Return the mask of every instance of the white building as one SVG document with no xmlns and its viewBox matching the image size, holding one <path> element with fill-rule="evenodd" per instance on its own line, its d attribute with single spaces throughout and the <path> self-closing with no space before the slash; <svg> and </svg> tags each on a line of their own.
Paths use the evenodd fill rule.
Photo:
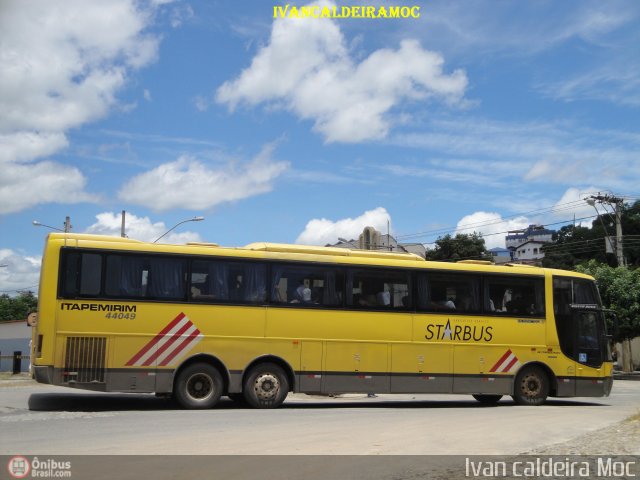
<svg viewBox="0 0 640 480">
<path fill-rule="evenodd" d="M 505 238 L 506 248 L 511 249 L 516 249 L 521 245 L 528 241 L 551 242 L 555 231 L 544 228 L 542 225 L 529 225 L 525 230 L 510 232 Z"/>
<path fill-rule="evenodd" d="M 547 229 L 541 225 L 529 225 L 525 230 L 511 232 L 505 238 L 506 247 L 512 252 L 513 262 L 530 263 L 538 263 L 545 257 L 542 248 L 546 243 L 552 242 L 555 231 Z"/>
<path fill-rule="evenodd" d="M 542 247 L 548 242 L 536 241 L 528 241 L 516 247 L 514 254 L 514 260 L 522 262 L 531 262 L 533 263 L 544 258 L 544 253 Z"/>
</svg>

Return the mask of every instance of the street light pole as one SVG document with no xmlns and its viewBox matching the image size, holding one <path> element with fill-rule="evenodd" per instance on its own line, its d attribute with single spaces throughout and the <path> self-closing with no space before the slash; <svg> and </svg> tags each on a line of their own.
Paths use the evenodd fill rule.
<svg viewBox="0 0 640 480">
<path fill-rule="evenodd" d="M 32 220 L 32 225 L 37 226 L 39 226 L 66 233 L 68 232 L 67 227 L 66 220 L 65 223 L 65 228 L 64 230 L 59 228 L 53 227 L 42 223 L 36 220 Z M 66 217 L 67 219 L 70 217 Z"/>
<path fill-rule="evenodd" d="M 190 219 L 184 220 L 176 224 L 155 240 L 151 243 L 155 243 L 172 231 L 177 227 L 182 224 L 189 222 L 192 222 L 203 221 L 205 218 L 201 216 L 197 216 Z"/>
</svg>

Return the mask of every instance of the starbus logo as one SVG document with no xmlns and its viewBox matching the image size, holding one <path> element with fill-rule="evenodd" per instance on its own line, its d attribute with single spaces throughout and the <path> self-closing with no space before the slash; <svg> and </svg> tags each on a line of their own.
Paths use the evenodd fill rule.
<svg viewBox="0 0 640 480">
<path fill-rule="evenodd" d="M 7 467 L 9 474 L 14 478 L 25 478 L 29 474 L 31 470 L 31 466 L 29 461 L 27 458 L 20 456 L 14 456 L 8 461 Z"/>
<path fill-rule="evenodd" d="M 446 323 L 430 324 L 426 327 L 427 332 L 425 335 L 425 340 L 448 340 L 470 342 L 470 341 L 481 342 L 490 342 L 493 337 L 493 327 L 481 325 L 456 325 L 452 328 L 450 318 Z"/>
</svg>

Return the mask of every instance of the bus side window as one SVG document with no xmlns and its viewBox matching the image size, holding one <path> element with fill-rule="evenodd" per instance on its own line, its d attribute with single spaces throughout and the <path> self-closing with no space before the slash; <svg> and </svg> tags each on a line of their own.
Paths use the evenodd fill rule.
<svg viewBox="0 0 640 480">
<path fill-rule="evenodd" d="M 186 265 L 186 261 L 179 258 L 151 258 L 148 262 L 148 284 L 147 295 L 152 298 L 161 299 L 184 299 L 186 291 L 185 277 Z"/>
<path fill-rule="evenodd" d="M 544 280 L 540 278 L 534 277 L 527 278 L 511 276 L 487 276 L 485 280 L 485 312 L 500 315 L 505 314 L 511 316 L 544 316 L 545 309 L 544 296 Z"/>
<path fill-rule="evenodd" d="M 85 296 L 99 296 L 101 291 L 102 255 L 90 253 L 83 253 L 81 260 L 81 268 L 80 295 Z"/>
<path fill-rule="evenodd" d="M 229 300 L 229 293 L 228 270 L 223 262 L 211 261 L 203 261 L 197 260 L 192 262 L 191 273 L 190 286 L 189 290 L 191 299 L 198 301 L 225 300 Z"/>
<path fill-rule="evenodd" d="M 281 265 L 272 267 L 271 292 L 271 302 L 279 304 L 289 304 L 301 307 L 317 305 L 333 307 L 341 305 L 341 294 L 344 284 L 342 272 L 331 268 L 310 266 L 305 267 Z"/>
<path fill-rule="evenodd" d="M 356 270 L 348 272 L 347 305 L 357 308 L 391 309 L 406 310 L 411 305 L 410 284 L 410 276 L 407 272 L 379 270 Z"/>
<path fill-rule="evenodd" d="M 191 277 L 189 287 L 190 299 L 194 301 L 213 303 L 223 303 L 227 302 L 261 304 L 266 300 L 266 268 L 264 264 L 253 262 L 231 262 L 218 259 L 214 260 L 193 260 L 191 268 Z"/>
<path fill-rule="evenodd" d="M 102 255 L 95 253 L 81 252 L 70 252 L 65 255 L 62 283 L 62 296 L 69 298 L 74 298 L 78 296 L 95 297 L 100 295 L 101 289 Z"/>
<path fill-rule="evenodd" d="M 475 276 L 448 274 L 450 273 L 433 272 L 431 273 L 422 273 L 418 275 L 418 309 L 426 311 L 446 311 L 453 310 L 464 313 L 476 313 L 480 312 L 480 279 Z"/>
<path fill-rule="evenodd" d="M 107 296 L 112 297 L 135 298 L 145 297 L 148 278 L 148 268 L 146 271 L 143 258 L 123 255 L 108 255 L 106 263 L 106 279 L 105 292 Z"/>
</svg>

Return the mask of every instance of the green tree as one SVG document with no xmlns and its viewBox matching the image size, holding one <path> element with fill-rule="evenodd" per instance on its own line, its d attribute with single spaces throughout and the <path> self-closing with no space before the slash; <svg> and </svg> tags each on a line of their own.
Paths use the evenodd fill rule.
<svg viewBox="0 0 640 480">
<path fill-rule="evenodd" d="M 615 339 L 619 341 L 633 338 L 640 335 L 640 269 L 633 270 L 622 267 L 614 267 L 592 260 L 576 267 L 577 271 L 591 275 L 595 278 L 605 307 L 615 311 L 618 319 L 618 329 Z"/>
<path fill-rule="evenodd" d="M 545 256 L 542 263 L 544 267 L 567 269 L 573 269 L 577 265 L 594 259 L 600 263 L 605 263 L 612 266 L 617 266 L 617 259 L 615 253 L 605 253 L 605 236 L 615 236 L 616 229 L 614 216 L 610 214 L 604 214 L 595 219 L 592 223 L 591 228 L 569 225 L 563 227 L 554 235 L 552 243 L 544 247 Z M 635 268 L 640 267 L 640 201 L 636 201 L 632 206 L 624 205 L 622 212 L 622 223 L 624 255 L 630 267 Z"/>
<path fill-rule="evenodd" d="M 14 297 L 4 294 L 0 295 L 0 321 L 22 320 L 26 319 L 27 315 L 31 312 L 37 310 L 37 299 L 32 291 L 25 292 L 22 292 L 18 295 Z"/>
<path fill-rule="evenodd" d="M 628 264 L 631 268 L 636 268 L 640 267 L 640 199 L 631 206 L 623 211 L 622 219 L 623 241 L 624 254 Z"/>
<path fill-rule="evenodd" d="M 467 259 L 491 259 L 487 254 L 484 238 L 480 235 L 474 232 L 473 234 L 458 234 L 454 237 L 448 234 L 436 240 L 434 249 L 427 251 L 426 256 L 427 260 L 445 261 L 453 261 Z"/>
</svg>

